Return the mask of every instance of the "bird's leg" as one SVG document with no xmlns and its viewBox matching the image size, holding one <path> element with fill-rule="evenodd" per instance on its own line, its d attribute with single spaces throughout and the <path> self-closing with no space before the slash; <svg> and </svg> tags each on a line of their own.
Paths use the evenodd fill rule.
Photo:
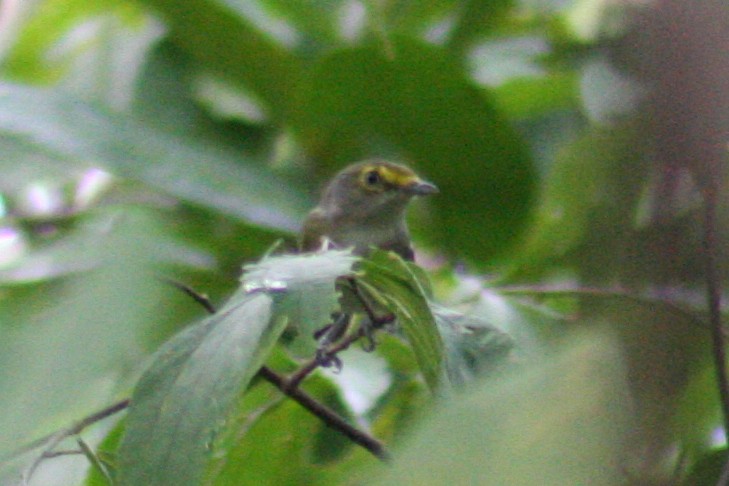
<svg viewBox="0 0 729 486">
<path fill-rule="evenodd" d="M 341 361 L 335 354 L 331 353 L 329 349 L 331 345 L 340 339 L 346 332 L 349 326 L 351 319 L 351 314 L 345 313 L 335 313 L 333 316 L 334 319 L 332 323 L 316 333 L 319 335 L 319 345 L 316 354 L 316 360 L 319 365 L 325 367 L 334 366 L 336 370 L 340 370 L 342 365 Z"/>
<path fill-rule="evenodd" d="M 362 343 L 362 349 L 366 352 L 371 352 L 375 350 L 377 343 L 375 340 L 374 333 L 376 329 L 374 323 L 368 318 L 362 320 L 360 327 L 362 336 L 366 339 Z"/>
</svg>

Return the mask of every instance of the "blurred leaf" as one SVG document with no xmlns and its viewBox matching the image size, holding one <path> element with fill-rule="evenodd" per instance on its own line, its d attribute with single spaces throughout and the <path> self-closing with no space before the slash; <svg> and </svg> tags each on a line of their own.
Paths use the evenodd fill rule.
<svg viewBox="0 0 729 486">
<path fill-rule="evenodd" d="M 160 484 L 197 485 L 202 477 L 212 442 L 226 419 L 233 401 L 259 369 L 269 350 L 283 330 L 284 320 L 272 318 L 272 297 L 259 292 L 251 294 L 238 293 L 215 315 L 179 334 L 159 350 L 151 365 L 142 377 L 133 394 L 124 438 L 119 449 L 118 477 L 120 485 Z"/>
<path fill-rule="evenodd" d="M 101 22 L 112 18 L 123 24 L 132 32 L 142 30 L 147 22 L 144 14 L 135 3 L 114 0 L 45 0 L 37 4 L 21 30 L 18 38 L 4 61 L 3 69 L 8 71 L 14 79 L 22 78 L 29 82 L 42 82 L 55 81 L 67 72 L 75 58 L 94 49 L 93 35 L 97 33 L 95 29 Z M 109 57 L 104 64 L 109 67 Z M 87 72 L 87 77 L 96 78 Z M 127 63 L 133 59 L 127 58 Z M 113 51 L 106 54 L 112 55 Z"/>
<path fill-rule="evenodd" d="M 435 217 L 428 232 L 420 235 L 451 254 L 483 262 L 506 250 L 519 234 L 527 219 L 534 195 L 535 174 L 525 146 L 482 91 L 470 84 L 460 66 L 438 48 L 397 39 L 391 56 L 372 46 L 339 50 L 316 63 L 302 92 L 302 118 L 297 123 L 309 152 L 332 166 L 378 151 L 414 162 L 439 186 L 441 194 L 430 201 Z"/>
<path fill-rule="evenodd" d="M 595 129 L 562 150 L 548 175 L 535 223 L 520 254 L 519 270 L 531 272 L 542 269 L 544 265 L 567 254 L 583 242 L 585 234 L 592 227 L 596 208 L 601 206 L 614 207 L 621 206 L 630 195 L 625 192 L 625 181 L 620 177 L 629 165 L 633 179 L 641 177 L 632 165 L 625 163 L 636 158 L 636 146 L 640 147 L 640 143 L 636 141 L 638 135 L 628 123 L 611 128 Z M 605 236 L 617 237 L 614 232 L 604 228 Z M 613 225 L 630 223 L 630 221 L 613 221 Z"/>
<path fill-rule="evenodd" d="M 712 486 L 717 485 L 728 459 L 727 449 L 723 448 L 714 450 L 703 457 L 695 464 L 691 472 L 681 483 L 683 486 Z"/>
<path fill-rule="evenodd" d="M 634 111 L 636 107 L 645 96 L 646 90 L 641 88 L 637 80 L 632 79 L 612 66 L 607 59 L 595 58 L 583 66 L 580 82 L 580 90 L 585 113 L 590 119 L 599 124 L 609 124 L 627 116 Z"/>
<path fill-rule="evenodd" d="M 416 424 L 416 420 L 427 409 L 428 405 L 433 403 L 429 396 L 426 388 L 419 378 L 418 367 L 411 350 L 401 338 L 390 335 L 384 335 L 379 337 L 377 352 L 387 360 L 392 380 L 390 387 L 370 411 L 367 416 L 371 423 L 372 432 L 380 439 L 389 444 L 393 444 L 404 437 Z"/>
<path fill-rule="evenodd" d="M 88 169 L 89 164 L 86 162 L 68 158 L 54 152 L 45 150 L 36 144 L 29 143 L 24 137 L 7 133 L 0 133 L 0 146 L 3 152 L 3 157 L 0 161 L 0 169 L 3 175 L 0 185 L 0 190 L 6 196 L 17 196 L 33 182 L 39 182 L 52 184 L 57 187 L 64 183 L 68 183 Z"/>
<path fill-rule="evenodd" d="M 493 91 L 495 101 L 501 110 L 512 120 L 516 119 L 533 118 L 546 115 L 555 111 L 569 109 L 576 109 L 580 107 L 578 97 L 578 83 L 576 77 L 571 73 L 556 73 L 540 77 L 511 79 Z"/>
<path fill-rule="evenodd" d="M 482 35 L 504 23 L 505 14 L 513 7 L 515 2 L 511 0 L 467 0 L 460 3 L 460 10 L 457 23 L 454 27 L 448 42 L 448 47 L 452 49 L 457 53 L 462 53 L 469 44 L 473 42 L 475 38 Z"/>
<path fill-rule="evenodd" d="M 151 212 L 133 208 L 124 208 L 123 214 L 116 212 L 116 218 L 107 219 L 105 237 L 97 239 L 97 245 L 105 250 L 103 262 L 93 271 L 58 280 L 51 284 L 40 284 L 3 288 L 0 293 L 0 388 L 4 391 L 0 396 L 0 455 L 37 436 L 42 436 L 79 417 L 92 412 L 114 399 L 120 386 L 125 386 L 149 347 L 153 347 L 172 322 L 189 317 L 189 311 L 180 310 L 181 297 L 175 290 L 159 282 L 154 276 L 161 270 L 160 261 L 164 261 L 165 241 L 170 236 Z"/>
<path fill-rule="evenodd" d="M 124 219 L 131 217 L 125 213 L 134 210 L 129 206 L 119 206 L 106 208 L 96 212 L 75 217 L 66 230 L 62 226 L 63 221 L 55 228 L 52 222 L 46 223 L 46 227 L 55 229 L 60 234 L 34 247 L 27 248 L 25 252 L 16 259 L 0 268 L 0 285 L 21 285 L 80 274 L 103 266 L 108 263 L 113 253 L 108 246 L 110 227 L 125 224 Z M 177 265 L 195 268 L 210 266 L 211 261 L 210 256 L 186 245 L 174 234 L 170 224 L 163 215 L 149 210 L 145 216 L 155 223 L 160 231 L 153 237 L 143 239 L 136 245 L 148 254 L 156 256 L 155 265 Z"/>
<path fill-rule="evenodd" d="M 431 309 L 445 346 L 446 354 L 446 369 L 451 383 L 462 384 L 472 380 L 474 376 L 482 375 L 493 372 L 504 364 L 514 344 L 510 337 L 500 330 L 487 322 L 472 315 L 465 315 L 461 313 L 435 304 L 431 304 Z"/>
<path fill-rule="evenodd" d="M 417 432 L 402 447 L 392 468 L 383 471 L 376 484 L 413 484 L 436 485 L 468 484 L 551 485 L 579 484 L 614 485 L 624 481 L 623 471 L 619 467 L 623 444 L 622 435 L 628 425 L 619 355 L 608 333 L 594 332 L 572 340 L 565 345 L 562 352 L 548 362 L 538 363 L 507 376 L 483 382 L 469 393 L 455 397 L 435 411 Z"/>
<path fill-rule="evenodd" d="M 426 299 L 425 292 L 409 265 L 393 252 L 374 251 L 370 257 L 361 261 L 361 270 L 357 282 L 363 284 L 365 289 L 380 303 L 384 305 L 396 315 L 399 324 L 410 342 L 421 372 L 430 389 L 434 392 L 443 385 L 444 363 L 444 345 Z"/>
<path fill-rule="evenodd" d="M 343 0 L 302 0 L 294 2 L 286 0 L 259 0 L 255 2 L 269 9 L 274 16 L 286 19 L 300 31 L 310 37 L 307 48 L 311 49 L 311 41 L 323 44 L 333 44 L 338 40 L 337 23 L 341 15 L 341 10 L 347 2 Z"/>
<path fill-rule="evenodd" d="M 609 323 L 619 339 L 626 373 L 626 384 L 631 395 L 637 421 L 630 436 L 631 447 L 641 451 L 640 458 L 627 462 L 627 469 L 635 468 L 639 473 L 647 473 L 669 482 L 675 473 L 675 449 L 677 437 L 681 437 L 684 447 L 688 448 L 696 443 L 696 435 L 707 432 L 707 423 L 716 419 L 716 414 L 702 402 L 712 398 L 691 396 L 689 385 L 698 386 L 700 378 L 712 365 L 710 352 L 710 331 L 701 319 L 674 306 L 648 302 L 606 299 L 597 296 L 582 298 L 582 313 L 588 321 Z M 679 427 L 691 431 L 685 435 L 678 435 Z M 703 393 L 717 393 L 713 385 Z M 692 398 L 697 401 L 690 404 L 686 402 Z"/>
<path fill-rule="evenodd" d="M 294 187 L 287 187 L 285 193 L 280 191 L 286 184 L 237 155 L 221 147 L 188 140 L 151 127 L 134 118 L 110 115 L 72 98 L 52 91 L 5 85 L 0 87 L 0 130 L 13 135 L 43 153 L 50 153 L 59 158 L 73 158 L 101 165 L 110 172 L 137 180 L 187 201 L 214 209 L 227 215 L 267 226 L 291 231 L 298 228 L 298 221 L 301 216 L 304 198 Z M 271 193 L 282 196 L 271 199 Z"/>
<path fill-rule="evenodd" d="M 189 0 L 182 2 L 171 0 L 144 0 L 144 3 L 159 11 L 166 19 L 172 30 L 171 35 L 173 42 L 188 53 L 204 67 L 248 88 L 253 94 L 262 100 L 275 118 L 284 119 L 294 107 L 291 103 L 290 93 L 300 78 L 300 62 L 268 33 L 259 29 L 255 19 L 250 17 L 250 9 L 255 9 L 255 5 L 231 0 Z"/>
</svg>

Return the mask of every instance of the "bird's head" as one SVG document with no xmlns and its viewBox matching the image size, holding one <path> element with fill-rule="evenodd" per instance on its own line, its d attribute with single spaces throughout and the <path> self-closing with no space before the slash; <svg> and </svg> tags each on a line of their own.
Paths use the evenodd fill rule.
<svg viewBox="0 0 729 486">
<path fill-rule="evenodd" d="M 364 221 L 373 219 L 384 220 L 401 217 L 409 201 L 415 196 L 432 194 L 438 192 L 437 187 L 431 183 L 423 180 L 413 171 L 405 166 L 382 160 L 368 160 L 347 167 L 337 174 L 325 189 L 320 206 L 327 211 L 337 215 L 341 218 L 350 218 L 354 221 Z"/>
</svg>

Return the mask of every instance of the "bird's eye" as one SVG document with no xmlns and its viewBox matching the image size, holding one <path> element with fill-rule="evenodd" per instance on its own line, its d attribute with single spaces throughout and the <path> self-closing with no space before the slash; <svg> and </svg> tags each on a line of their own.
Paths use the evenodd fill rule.
<svg viewBox="0 0 729 486">
<path fill-rule="evenodd" d="M 365 180 L 368 185 L 372 186 L 377 185 L 380 181 L 380 174 L 376 171 L 372 171 L 368 172 L 365 177 Z"/>
</svg>

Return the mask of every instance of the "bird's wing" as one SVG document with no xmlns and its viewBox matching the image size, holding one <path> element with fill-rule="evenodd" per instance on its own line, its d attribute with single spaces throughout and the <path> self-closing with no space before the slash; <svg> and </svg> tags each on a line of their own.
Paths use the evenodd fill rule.
<svg viewBox="0 0 729 486">
<path fill-rule="evenodd" d="M 320 209 L 316 208 L 310 212 L 305 221 L 302 228 L 300 246 L 301 251 L 306 252 L 315 251 L 321 249 L 325 238 L 329 236 L 329 222 Z"/>
</svg>

